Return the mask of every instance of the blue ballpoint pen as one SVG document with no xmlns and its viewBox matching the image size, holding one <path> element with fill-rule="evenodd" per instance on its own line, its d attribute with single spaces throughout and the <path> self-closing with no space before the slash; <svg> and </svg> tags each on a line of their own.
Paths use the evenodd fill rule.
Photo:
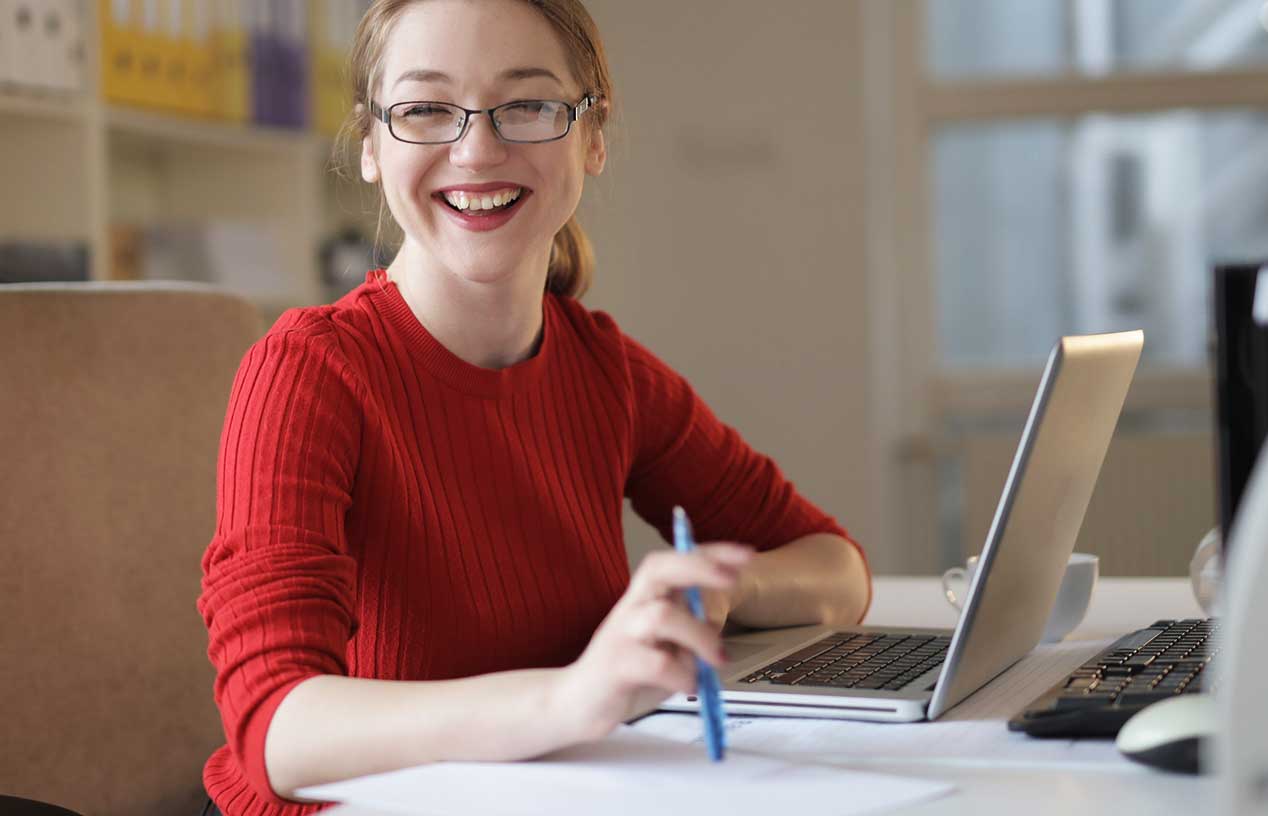
<svg viewBox="0 0 1268 816">
<path fill-rule="evenodd" d="M 719 679 L 712 666 L 697 657 L 697 681 L 701 712 L 704 722 L 704 734 L 709 757 L 715 762 L 723 760 L 726 745 L 725 726 L 725 713 L 721 699 Z M 673 529 L 675 546 L 678 552 L 688 553 L 694 550 L 695 544 L 691 526 L 684 510 L 676 505 L 673 511 Z M 706 620 L 698 587 L 690 587 L 685 592 L 691 612 L 699 620 Z"/>
</svg>

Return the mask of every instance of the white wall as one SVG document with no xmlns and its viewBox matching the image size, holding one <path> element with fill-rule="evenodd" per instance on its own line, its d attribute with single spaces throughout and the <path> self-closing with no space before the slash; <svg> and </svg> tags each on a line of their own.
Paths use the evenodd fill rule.
<svg viewBox="0 0 1268 816">
<path fill-rule="evenodd" d="M 645 343 L 688 378 L 723 420 L 738 428 L 755 448 L 772 455 L 807 497 L 837 517 L 867 548 L 875 569 L 899 562 L 885 553 L 876 461 L 869 461 L 869 338 L 865 252 L 861 4 L 855 0 L 799 0 L 795 5 L 751 0 L 703 4 L 666 0 L 591 0 L 587 3 L 605 37 L 622 115 L 612 130 L 608 171 L 587 189 L 579 217 L 595 245 L 599 271 L 586 305 L 611 311 L 625 330 Z M 627 535 L 633 561 L 659 542 L 654 532 L 628 513 Z"/>
</svg>

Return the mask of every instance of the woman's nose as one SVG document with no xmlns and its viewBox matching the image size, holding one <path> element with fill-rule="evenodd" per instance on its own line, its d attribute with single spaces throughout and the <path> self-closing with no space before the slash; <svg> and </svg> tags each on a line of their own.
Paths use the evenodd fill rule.
<svg viewBox="0 0 1268 816">
<path fill-rule="evenodd" d="M 491 119 L 487 114 L 482 113 L 471 116 L 466 131 L 451 147 L 451 162 L 458 166 L 471 169 L 497 165 L 506 159 L 506 144 L 497 135 Z"/>
</svg>

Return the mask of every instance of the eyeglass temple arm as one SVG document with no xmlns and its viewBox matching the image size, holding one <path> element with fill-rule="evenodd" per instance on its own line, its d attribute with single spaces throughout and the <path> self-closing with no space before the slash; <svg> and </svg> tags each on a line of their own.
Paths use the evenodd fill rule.
<svg viewBox="0 0 1268 816">
<path fill-rule="evenodd" d="M 591 94 L 587 94 L 572 111 L 572 120 L 576 121 L 591 107 L 598 102 L 598 97 Z"/>
</svg>

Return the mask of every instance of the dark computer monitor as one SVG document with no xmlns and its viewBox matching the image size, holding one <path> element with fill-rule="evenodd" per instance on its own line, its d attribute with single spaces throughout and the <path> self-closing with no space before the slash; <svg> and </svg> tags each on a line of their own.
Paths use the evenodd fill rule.
<svg viewBox="0 0 1268 816">
<path fill-rule="evenodd" d="M 1225 541 L 1259 451 L 1268 432 L 1268 264 L 1228 264 L 1214 267 L 1215 361 L 1219 509 L 1221 528 Z"/>
</svg>

